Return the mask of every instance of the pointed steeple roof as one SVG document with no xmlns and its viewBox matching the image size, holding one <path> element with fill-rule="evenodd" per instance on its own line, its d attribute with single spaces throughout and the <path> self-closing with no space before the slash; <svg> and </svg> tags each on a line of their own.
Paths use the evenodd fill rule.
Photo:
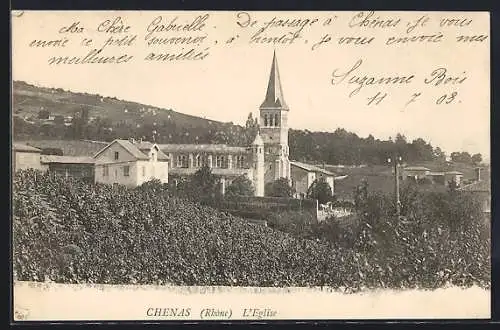
<svg viewBox="0 0 500 330">
<path fill-rule="evenodd" d="M 273 53 L 273 57 L 266 96 L 264 102 L 261 104 L 261 108 L 280 108 L 288 111 L 288 107 L 284 99 L 283 92 L 281 84 L 276 55 L 275 50 Z"/>
</svg>

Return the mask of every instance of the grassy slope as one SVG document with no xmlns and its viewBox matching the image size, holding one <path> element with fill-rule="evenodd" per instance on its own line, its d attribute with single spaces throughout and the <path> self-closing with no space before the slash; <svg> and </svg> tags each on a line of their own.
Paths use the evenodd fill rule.
<svg viewBox="0 0 500 330">
<path fill-rule="evenodd" d="M 220 122 L 210 120 L 177 112 L 170 109 L 162 109 L 157 107 L 95 95 L 84 93 L 76 93 L 59 89 L 40 87 L 30 85 L 24 82 L 14 81 L 13 86 L 13 105 L 14 113 L 19 116 L 36 116 L 41 108 L 48 110 L 53 114 L 58 115 L 72 116 L 75 111 L 80 111 L 84 106 L 89 108 L 89 116 L 109 117 L 113 122 L 124 121 L 135 121 L 139 119 L 145 123 L 154 122 L 161 122 L 164 120 L 170 120 L 174 121 L 180 126 L 207 127 L 214 124 L 220 124 Z M 148 109 L 155 109 L 156 115 L 151 113 L 143 115 L 140 111 L 141 108 Z M 127 108 L 127 112 L 123 111 Z"/>
</svg>

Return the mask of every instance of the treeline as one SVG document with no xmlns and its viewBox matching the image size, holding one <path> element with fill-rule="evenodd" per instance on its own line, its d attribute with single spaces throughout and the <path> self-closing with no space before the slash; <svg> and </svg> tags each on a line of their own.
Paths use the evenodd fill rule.
<svg viewBox="0 0 500 330">
<path fill-rule="evenodd" d="M 365 138 L 361 138 L 356 134 L 340 128 L 333 132 L 311 132 L 307 130 L 290 130 L 289 142 L 290 146 L 290 153 L 295 159 L 305 161 L 332 164 L 357 165 L 364 164 L 374 165 L 387 163 L 387 159 L 397 152 L 406 162 L 444 160 L 446 156 L 442 150 L 438 147 L 434 148 L 431 144 L 420 138 L 410 141 L 402 134 L 397 134 L 395 139 L 384 140 L 376 139 L 371 135 Z"/>
<path fill-rule="evenodd" d="M 28 122 L 18 117 L 14 117 L 14 137 L 21 139 L 42 136 L 59 139 L 84 139 L 104 141 L 111 141 L 116 138 L 128 138 L 132 137 L 167 144 L 223 144 L 239 146 L 247 146 L 252 142 L 258 129 L 258 121 L 249 114 L 245 126 L 211 121 L 196 126 L 185 123 L 180 124 L 173 120 L 168 119 L 155 122 L 144 120 L 139 121 L 128 119 L 114 122 L 108 118 L 95 117 L 90 120 L 87 113 L 84 109 L 75 113 L 70 123 L 65 123 L 59 119 L 49 123 L 45 122 L 33 123 Z M 339 128 L 333 132 L 312 132 L 308 130 L 299 130 L 291 129 L 289 133 L 290 154 L 292 159 L 306 162 L 349 165 L 358 165 L 362 164 L 375 165 L 386 164 L 388 158 L 396 152 L 408 163 L 428 161 L 445 161 L 447 155 L 438 147 L 434 147 L 420 137 L 409 142 L 403 134 L 397 134 L 394 140 L 384 140 L 376 139 L 371 135 L 365 138 L 360 137 L 354 133 Z M 466 152 L 454 152 L 450 155 L 453 161 L 471 164 L 481 163 L 482 159 L 480 154 L 471 155 Z M 49 117 L 48 113 L 44 110 L 43 117 Z"/>
</svg>

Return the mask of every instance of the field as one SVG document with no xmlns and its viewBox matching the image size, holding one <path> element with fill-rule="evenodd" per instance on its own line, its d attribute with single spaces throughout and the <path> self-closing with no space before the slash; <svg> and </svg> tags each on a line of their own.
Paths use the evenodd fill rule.
<svg viewBox="0 0 500 330">
<path fill-rule="evenodd" d="M 295 232 L 285 232 L 253 224 L 243 219 L 185 200 L 170 196 L 165 186 L 146 185 L 131 190 L 121 186 L 95 185 L 31 170 L 16 172 L 13 188 L 13 263 L 15 280 L 66 283 L 184 285 L 275 287 L 330 287 L 342 292 L 356 292 L 378 288 L 394 289 L 437 288 L 453 285 L 464 287 L 478 286 L 490 288 L 490 249 L 488 224 L 482 221 L 482 214 L 476 202 L 467 195 L 446 195 L 418 194 L 404 197 L 403 210 L 409 219 L 403 222 L 392 216 L 391 201 L 383 196 L 368 196 L 361 206 L 359 218 L 353 227 L 342 228 L 331 222 L 310 227 L 295 227 Z"/>
<path fill-rule="evenodd" d="M 465 318 L 490 318 L 490 291 L 475 287 L 467 289 L 454 288 L 438 289 L 432 291 L 412 290 L 397 291 L 393 290 L 376 290 L 355 294 L 343 294 L 324 288 L 278 288 L 182 287 L 143 285 L 99 285 L 14 282 L 14 306 L 16 318 L 30 321 L 39 320 L 161 320 L 176 319 L 175 317 L 147 316 L 147 307 L 192 307 L 189 317 L 177 317 L 178 320 L 200 320 L 200 309 L 210 306 L 217 308 L 232 309 L 232 320 L 242 319 L 242 309 L 248 307 L 269 308 L 277 311 L 276 319 L 356 319 Z M 299 300 L 300 304 L 290 303 Z"/>
</svg>

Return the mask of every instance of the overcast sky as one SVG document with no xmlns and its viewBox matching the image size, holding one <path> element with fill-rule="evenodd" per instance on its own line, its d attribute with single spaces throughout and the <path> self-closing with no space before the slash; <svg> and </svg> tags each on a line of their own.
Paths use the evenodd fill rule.
<svg viewBox="0 0 500 330">
<path fill-rule="evenodd" d="M 384 42 L 388 37 L 400 34 L 403 29 L 371 30 L 345 27 L 356 13 L 319 13 L 288 14 L 292 18 L 319 17 L 321 22 L 328 16 L 338 15 L 337 25 L 325 28 L 320 25 L 310 28 L 302 40 L 291 46 L 261 44 L 251 45 L 247 42 L 237 42 L 229 46 L 219 46 L 232 35 L 239 34 L 244 41 L 253 30 L 238 28 L 234 21 L 235 13 L 211 13 L 207 27 L 199 35 L 207 34 L 206 43 L 201 49 L 209 47 L 209 55 L 203 61 L 178 61 L 146 64 L 142 59 L 151 51 L 158 52 L 174 51 L 172 47 L 147 47 L 144 42 L 144 33 L 147 25 L 160 14 L 166 21 L 174 16 L 169 12 L 76 13 L 25 12 L 22 17 L 13 19 L 13 79 L 49 87 L 59 87 L 78 92 L 95 93 L 172 109 L 184 113 L 243 125 L 249 112 L 256 114 L 265 95 L 273 51 L 276 50 L 285 99 L 290 108 L 289 123 L 291 128 L 327 131 L 343 128 L 364 137 L 371 133 L 377 138 L 386 139 L 400 131 L 410 139 L 421 137 L 448 152 L 464 150 L 489 157 L 489 118 L 490 104 L 489 61 L 489 42 L 460 46 L 452 38 L 433 44 L 385 46 Z M 119 15 L 133 27 L 128 31 L 139 36 L 134 48 L 107 47 L 103 51 L 103 55 L 124 54 L 134 55 L 134 59 L 125 64 L 102 65 L 98 64 L 49 66 L 47 60 L 52 55 L 84 56 L 89 50 L 77 45 L 84 36 L 94 38 L 96 43 L 102 43 L 106 37 L 94 31 L 101 21 Z M 364 61 L 354 74 L 361 76 L 390 77 L 415 75 L 412 83 L 398 88 L 366 86 L 356 95 L 350 98 L 349 94 L 356 86 L 343 83 L 333 86 L 331 80 L 333 71 L 346 72 L 360 59 Z M 460 33 L 483 34 L 489 32 L 489 17 L 480 13 L 468 15 L 474 19 L 468 29 L 439 27 L 439 20 L 444 14 L 430 14 L 432 24 L 414 35 L 443 33 L 453 36 Z M 36 49 L 28 45 L 35 39 L 53 40 L 63 37 L 58 31 L 61 27 L 70 25 L 73 20 L 86 28 L 85 35 L 73 36 L 66 47 L 58 49 L 50 48 Z M 339 46 L 335 41 L 311 51 L 311 44 L 329 32 L 336 41 L 341 35 L 358 36 L 377 36 L 369 46 Z M 431 87 L 422 82 L 433 70 L 444 66 L 450 73 L 468 77 L 462 84 Z M 388 94 L 378 106 L 367 106 L 367 98 L 379 92 Z M 458 92 L 456 99 L 448 105 L 435 105 L 439 96 Z M 252 13 L 260 21 L 266 21 L 280 13 Z M 404 21 L 418 18 L 422 13 L 400 15 Z M 178 22 L 186 22 L 194 17 L 192 13 L 179 16 Z M 414 103 L 404 107 L 414 93 L 421 93 Z M 397 13 L 378 13 L 374 16 L 397 17 Z M 176 35 L 158 33 L 162 37 Z"/>
</svg>

